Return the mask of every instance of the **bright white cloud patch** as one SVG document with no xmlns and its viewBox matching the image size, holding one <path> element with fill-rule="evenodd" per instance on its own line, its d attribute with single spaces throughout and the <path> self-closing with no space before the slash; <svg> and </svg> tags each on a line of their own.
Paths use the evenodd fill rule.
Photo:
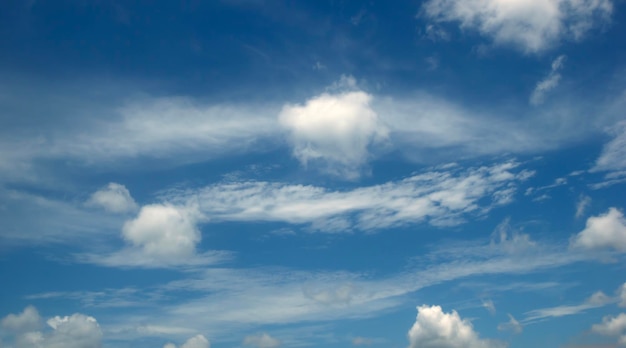
<svg viewBox="0 0 626 348">
<path fill-rule="evenodd" d="M 152 256 L 158 258 L 162 257 L 167 258 L 186 257 L 194 253 L 196 245 L 201 239 L 200 233 L 196 225 L 196 218 L 193 211 L 169 205 L 162 205 L 156 204 L 142 207 L 141 210 L 136 218 L 125 223 L 123 230 L 123 235 L 124 239 L 133 245 L 142 249 L 146 255 Z"/>
<path fill-rule="evenodd" d="M 87 203 L 89 205 L 101 207 L 110 212 L 117 213 L 126 213 L 135 211 L 137 208 L 137 204 L 131 196 L 129 190 L 123 185 L 115 183 L 109 183 L 106 187 L 93 193 Z"/>
<path fill-rule="evenodd" d="M 370 156 L 369 149 L 372 144 L 386 137 L 387 132 L 380 122 L 377 113 L 369 106 L 373 96 L 358 90 L 334 94 L 324 93 L 309 100 L 303 105 L 285 105 L 279 117 L 279 122 L 289 132 L 289 140 L 293 148 L 293 154 L 305 167 L 310 163 L 321 166 L 324 171 L 351 179 L 358 177 L 361 169 L 366 163 Z"/>
<path fill-rule="evenodd" d="M 626 313 L 622 313 L 615 317 L 609 316 L 605 316 L 601 323 L 593 325 L 591 330 L 595 333 L 606 336 L 619 337 L 620 335 L 620 343 L 626 343 Z"/>
<path fill-rule="evenodd" d="M 205 336 L 201 335 L 197 335 L 195 336 L 190 338 L 184 343 L 179 347 L 182 348 L 210 348 L 210 345 L 211 346 L 209 341 Z M 176 345 L 172 343 L 168 343 L 162 348 L 176 348 Z"/>
<path fill-rule="evenodd" d="M 497 44 L 512 45 L 527 53 L 536 53 L 558 45 L 561 40 L 568 39 L 579 40 L 591 29 L 596 25 L 609 21 L 613 10 L 612 0 L 430 0 L 423 7 L 424 14 L 436 22 L 458 22 L 461 28 L 474 30 L 491 39 Z"/>
<path fill-rule="evenodd" d="M 47 322 L 49 330 L 45 331 L 39 331 L 41 318 L 34 307 L 27 307 L 21 314 L 17 315 L 10 314 L 2 320 L 2 324 L 3 328 L 15 334 L 14 339 L 16 348 L 100 348 L 102 345 L 102 332 L 95 318 L 77 313 L 70 316 L 66 316 L 62 317 L 58 316 L 51 318 Z"/>
<path fill-rule="evenodd" d="M 165 199 L 182 206 L 192 201 L 200 201 L 199 210 L 211 221 L 277 221 L 295 224 L 310 224 L 313 229 L 325 231 L 345 231 L 353 228 L 372 230 L 412 223 L 427 222 L 433 225 L 455 225 L 463 222 L 466 214 L 482 215 L 489 211 L 492 207 L 508 203 L 512 200 L 518 183 L 527 179 L 533 173 L 517 169 L 518 164 L 513 161 L 499 164 L 467 169 L 456 167 L 417 174 L 402 180 L 344 191 L 332 191 L 321 187 L 263 182 L 245 182 L 221 183 L 198 190 L 190 190 L 170 193 Z"/>
<path fill-rule="evenodd" d="M 615 208 L 610 208 L 608 212 L 602 215 L 589 217 L 586 223 L 586 228 L 572 239 L 572 246 L 590 249 L 614 249 L 621 252 L 626 252 L 626 220 L 622 212 Z"/>
<path fill-rule="evenodd" d="M 408 333 L 410 343 L 409 348 L 485 348 L 504 347 L 505 345 L 497 342 L 481 339 L 478 334 L 474 331 L 472 324 L 467 320 L 460 317 L 456 311 L 449 313 L 445 313 L 440 306 L 430 306 L 424 305 L 417 307 L 418 313 L 415 323 Z"/>
<path fill-rule="evenodd" d="M 530 97 L 530 103 L 533 105 L 538 105 L 543 103 L 546 96 L 549 92 L 557 87 L 559 83 L 561 78 L 561 74 L 559 72 L 563 67 L 566 56 L 561 55 L 552 62 L 551 69 L 550 73 L 544 79 L 537 83 L 535 88 Z"/>
<path fill-rule="evenodd" d="M 243 346 L 250 346 L 258 348 L 275 348 L 281 346 L 281 341 L 271 336 L 266 333 L 261 334 L 248 336 L 243 340 Z"/>
</svg>

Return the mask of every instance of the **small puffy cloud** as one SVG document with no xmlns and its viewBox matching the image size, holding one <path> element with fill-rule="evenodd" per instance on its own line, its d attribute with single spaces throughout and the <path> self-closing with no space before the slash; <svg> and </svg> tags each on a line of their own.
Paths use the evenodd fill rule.
<svg viewBox="0 0 626 348">
<path fill-rule="evenodd" d="M 358 178 L 361 170 L 370 157 L 369 149 L 376 142 L 387 137 L 387 130 L 380 122 L 377 113 L 369 106 L 373 96 L 360 90 L 352 90 L 335 93 L 324 93 L 309 100 L 304 105 L 285 105 L 279 116 L 279 121 L 289 134 L 289 141 L 293 149 L 293 155 L 305 166 L 310 164 L 319 165 L 322 171 L 350 179 Z M 352 89 L 356 86 L 353 79 L 342 83 Z"/>
<path fill-rule="evenodd" d="M 537 53 L 556 46 L 564 39 L 581 40 L 587 32 L 599 23 L 604 23 L 608 22 L 613 11 L 613 5 L 611 0 L 429 0 L 424 4 L 422 9 L 425 16 L 436 22 L 457 22 L 462 29 L 474 30 L 491 39 L 495 44 L 513 46 L 526 53 Z"/>
<path fill-rule="evenodd" d="M 500 331 L 511 331 L 516 334 L 520 334 L 523 330 L 523 326 L 510 314 L 508 314 L 509 320 L 508 322 L 502 323 L 498 325 L 497 329 Z"/>
<path fill-rule="evenodd" d="M 542 80 L 538 82 L 530 97 L 530 103 L 533 105 L 538 105 L 543 103 L 545 99 L 547 93 L 556 88 L 560 82 L 561 76 L 559 72 L 563 67 L 566 56 L 561 55 L 552 62 L 550 73 Z"/>
<path fill-rule="evenodd" d="M 194 254 L 196 245 L 201 239 L 200 232 L 196 226 L 197 220 L 195 213 L 190 209 L 178 207 L 171 205 L 152 204 L 142 207 L 138 215 L 135 219 L 128 221 L 124 224 L 122 232 L 124 239 L 136 247 L 141 248 L 146 255 L 159 258 L 162 257 L 170 259 L 180 257 L 185 257 Z"/>
<path fill-rule="evenodd" d="M 190 338 L 184 343 L 179 347 L 181 348 L 210 348 L 210 343 L 208 339 L 204 336 L 202 335 L 197 335 L 195 336 Z M 163 348 L 177 348 L 175 344 L 171 343 L 168 343 L 163 346 Z"/>
<path fill-rule="evenodd" d="M 22 313 L 18 314 L 10 314 L 4 318 L 0 322 L 3 329 L 13 332 L 22 332 L 35 331 L 40 327 L 41 323 L 41 319 L 38 312 L 35 307 L 29 306 L 24 309 Z"/>
<path fill-rule="evenodd" d="M 572 246 L 587 249 L 614 249 L 621 252 L 626 252 L 626 220 L 622 212 L 612 206 L 607 213 L 597 216 L 588 217 L 586 224 L 586 228 L 572 239 Z"/>
<path fill-rule="evenodd" d="M 282 343 L 279 339 L 274 338 L 266 333 L 261 334 L 248 336 L 243 340 L 243 345 L 248 346 L 259 348 L 271 348 L 280 347 Z"/>
<path fill-rule="evenodd" d="M 613 134 L 613 139 L 605 145 L 600 156 L 597 160 L 595 165 L 592 171 L 614 171 L 612 172 L 626 171 L 626 121 L 622 121 L 613 126 L 609 131 L 612 136 Z"/>
<path fill-rule="evenodd" d="M 409 331 L 408 335 L 410 343 L 409 348 L 487 348 L 502 347 L 506 346 L 500 343 L 482 339 L 479 336 L 474 330 L 472 324 L 467 320 L 460 317 L 456 311 L 449 313 L 443 312 L 441 306 L 430 306 L 425 305 L 417 307 L 418 313 L 415 324 Z"/>
<path fill-rule="evenodd" d="M 90 198 L 87 202 L 88 205 L 100 207 L 112 213 L 129 213 L 137 210 L 137 205 L 136 203 L 130 194 L 129 190 L 123 185 L 116 183 L 109 183 L 106 187 L 99 190 L 92 194 Z"/>
</svg>

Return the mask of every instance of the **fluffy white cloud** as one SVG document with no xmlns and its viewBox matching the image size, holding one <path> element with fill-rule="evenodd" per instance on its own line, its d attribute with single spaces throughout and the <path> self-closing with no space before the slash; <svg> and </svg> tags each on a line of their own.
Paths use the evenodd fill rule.
<svg viewBox="0 0 626 348">
<path fill-rule="evenodd" d="M 417 307 L 418 313 L 415 324 L 409 331 L 408 335 L 410 343 L 409 348 L 481 348 L 504 347 L 503 343 L 481 339 L 478 334 L 474 331 L 472 324 L 467 320 L 460 317 L 456 311 L 449 313 L 445 313 L 440 306 L 430 306 L 424 305 Z"/>
<path fill-rule="evenodd" d="M 362 91 L 349 91 L 335 94 L 324 93 L 309 100 L 303 105 L 285 105 L 279 116 L 280 123 L 289 133 L 289 140 L 293 148 L 293 155 L 305 166 L 310 163 L 320 164 L 324 171 L 351 179 L 358 177 L 361 169 L 370 157 L 369 148 L 375 142 L 385 138 L 387 134 L 385 127 L 380 123 L 377 113 L 370 106 L 372 96 Z"/>
<path fill-rule="evenodd" d="M 412 176 L 402 180 L 344 191 L 332 191 L 321 187 L 263 182 L 232 182 L 216 184 L 199 190 L 190 190 L 170 193 L 165 199 L 179 205 L 184 205 L 191 201 L 198 202 L 199 210 L 211 221 L 278 221 L 296 224 L 311 224 L 311 228 L 329 231 L 343 231 L 353 228 L 371 230 L 412 223 L 428 222 L 434 225 L 453 225 L 463 222 L 464 216 L 470 214 L 482 215 L 494 206 L 505 204 L 511 200 L 518 183 L 528 178 L 533 173 L 516 169 L 519 165 L 514 162 L 505 162 L 489 166 L 466 169 L 455 166 L 437 169 Z"/>
<path fill-rule="evenodd" d="M 504 323 L 499 324 L 497 328 L 500 331 L 511 331 L 514 333 L 518 334 L 522 332 L 523 330 L 523 326 L 510 314 L 508 314 L 509 318 L 509 321 Z"/>
<path fill-rule="evenodd" d="M 38 313 L 34 307 L 27 307 L 22 314 L 16 315 L 11 314 L 4 318 L 2 322 L 3 327 L 14 333 L 14 337 L 16 348 L 100 348 L 102 345 L 102 332 L 95 318 L 77 313 L 70 316 L 62 317 L 58 316 L 48 319 L 47 324 L 51 330 L 45 331 L 36 331 L 40 328 L 39 323 L 41 319 Z"/>
<path fill-rule="evenodd" d="M 536 53 L 550 48 L 564 39 L 580 40 L 597 22 L 603 23 L 609 20 L 613 10 L 612 0 L 430 0 L 423 5 L 423 13 L 436 22 L 458 22 L 462 29 L 476 30 L 481 34 L 492 39 L 497 44 L 512 45 L 527 53 Z"/>
<path fill-rule="evenodd" d="M 557 87 L 559 83 L 561 78 L 561 74 L 559 72 L 563 67 L 566 56 L 561 55 L 552 62 L 551 69 L 550 73 L 542 80 L 538 82 L 530 97 L 530 103 L 533 105 L 538 105 L 543 103 L 545 98 L 546 94 Z"/>
<path fill-rule="evenodd" d="M 210 348 L 210 345 L 211 346 L 209 341 L 205 336 L 201 335 L 197 335 L 195 336 L 190 338 L 184 343 L 179 347 L 182 348 Z M 163 346 L 163 348 L 177 348 L 175 344 L 171 343 L 168 343 Z"/>
<path fill-rule="evenodd" d="M 129 190 L 123 185 L 115 183 L 109 183 L 106 187 L 93 193 L 87 203 L 89 205 L 101 207 L 110 212 L 117 213 L 126 213 L 135 211 L 138 208 L 136 203 L 130 194 Z"/>
<path fill-rule="evenodd" d="M 261 334 L 248 336 L 243 340 L 243 345 L 248 346 L 252 346 L 258 348 L 275 348 L 281 346 L 281 341 L 277 339 L 272 337 L 266 333 Z"/>
<path fill-rule="evenodd" d="M 622 313 L 615 317 L 609 316 L 604 317 L 601 323 L 592 325 L 592 331 L 599 334 L 607 336 L 619 336 L 623 334 L 626 330 L 626 313 Z"/>
<path fill-rule="evenodd" d="M 125 223 L 122 232 L 124 239 L 133 245 L 142 249 L 145 254 L 157 258 L 170 258 L 185 257 L 193 254 L 197 243 L 201 240 L 201 235 L 196 225 L 197 221 L 194 210 L 167 205 L 154 204 L 143 206 L 136 218 Z"/>
<path fill-rule="evenodd" d="M 572 246 L 588 249 L 614 249 L 621 252 L 626 252 L 626 220 L 622 212 L 615 208 L 610 208 L 608 212 L 602 215 L 589 217 L 586 223 L 586 228 L 572 239 Z"/>
<path fill-rule="evenodd" d="M 35 331 L 40 327 L 41 323 L 41 319 L 38 312 L 35 307 L 29 306 L 24 309 L 22 313 L 18 314 L 10 314 L 3 318 L 0 323 L 2 328 L 14 332 L 22 332 Z"/>
</svg>

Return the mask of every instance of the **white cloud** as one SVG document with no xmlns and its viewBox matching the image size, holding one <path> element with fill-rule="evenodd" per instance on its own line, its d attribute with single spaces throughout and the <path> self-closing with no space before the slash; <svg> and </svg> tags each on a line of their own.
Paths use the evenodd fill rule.
<svg viewBox="0 0 626 348">
<path fill-rule="evenodd" d="M 210 348 L 210 345 L 211 346 L 209 341 L 205 336 L 201 335 L 197 335 L 195 336 L 190 338 L 184 343 L 179 347 L 182 348 Z M 163 348 L 177 348 L 175 344 L 171 343 L 168 343 L 163 346 Z"/>
<path fill-rule="evenodd" d="M 41 323 L 41 319 L 38 312 L 35 307 L 29 306 L 24 309 L 22 313 L 18 314 L 10 314 L 3 318 L 0 323 L 2 328 L 14 332 L 23 332 L 34 331 L 40 328 Z"/>
<path fill-rule="evenodd" d="M 351 345 L 359 346 L 366 345 L 370 345 L 374 343 L 374 340 L 370 338 L 362 337 L 354 337 L 351 342 L 353 344 Z"/>
<path fill-rule="evenodd" d="M 519 165 L 513 161 L 488 166 L 465 169 L 459 167 L 432 171 L 414 175 L 402 180 L 344 191 L 331 191 L 321 187 L 263 182 L 235 182 L 221 183 L 200 189 L 166 192 L 163 199 L 179 205 L 187 205 L 189 201 L 198 202 L 198 210 L 210 221 L 277 221 L 295 224 L 309 224 L 313 228 L 332 231 L 356 228 L 363 230 L 372 230 L 413 223 L 428 222 L 433 225 L 448 225 L 461 223 L 466 215 L 482 215 L 495 206 L 505 203 L 511 199 L 518 183 L 528 178 L 530 172 L 516 169 Z"/>
<path fill-rule="evenodd" d="M 78 256 L 80 261 L 110 266 L 145 267 L 159 267 L 203 265 L 220 262 L 230 257 L 227 252 L 209 251 L 198 255 L 196 248 L 201 239 L 201 234 L 198 225 L 204 218 L 195 206 L 177 206 L 169 204 L 153 204 L 143 206 L 135 218 L 126 222 L 122 229 L 122 237 L 130 246 L 110 255 L 84 254 Z"/>
<path fill-rule="evenodd" d="M 351 91 L 341 92 L 334 94 L 324 93 L 309 100 L 303 105 L 285 105 L 279 116 L 279 122 L 288 131 L 290 144 L 293 148 L 293 155 L 306 167 L 310 162 L 321 166 L 322 170 L 338 176 L 342 176 L 348 179 L 353 179 L 359 176 L 361 170 L 371 156 L 369 149 L 374 143 L 383 139 L 387 136 L 387 131 L 380 122 L 377 113 L 369 106 L 373 96 L 362 91 Z"/>
<path fill-rule="evenodd" d="M 607 213 L 597 216 L 588 217 L 585 229 L 572 239 L 572 246 L 587 249 L 614 249 L 621 252 L 626 252 L 626 220 L 622 212 L 612 206 Z"/>
<path fill-rule="evenodd" d="M 526 312 L 526 316 L 523 321 L 525 323 L 534 322 L 542 319 L 574 315 L 590 309 L 602 307 L 614 301 L 614 300 L 602 292 L 599 291 L 593 294 L 582 303 L 577 305 L 567 305 L 533 310 Z"/>
<path fill-rule="evenodd" d="M 618 289 L 619 297 L 619 307 L 626 307 L 626 283 L 625 283 Z"/>
<path fill-rule="evenodd" d="M 115 183 L 109 183 L 106 187 L 93 193 L 89 200 L 87 202 L 88 205 L 101 207 L 110 212 L 117 213 L 127 213 L 136 211 L 137 205 L 133 198 L 132 198 L 128 189 L 123 185 Z"/>
<path fill-rule="evenodd" d="M 528 53 L 537 53 L 556 46 L 564 39 L 579 40 L 583 38 L 587 32 L 595 26 L 609 21 L 613 10 L 612 0 L 430 0 L 423 5 L 423 14 L 437 22 L 458 22 L 461 28 L 474 30 L 491 39 L 495 44 L 516 46 L 519 50 Z"/>
<path fill-rule="evenodd" d="M 479 336 L 474 330 L 470 321 L 461 318 L 455 310 L 450 313 L 444 313 L 440 306 L 430 306 L 425 305 L 417 307 L 418 313 L 415 324 L 413 325 L 408 334 L 410 343 L 409 348 L 477 348 L 506 347 L 504 344 L 479 338 Z"/>
<path fill-rule="evenodd" d="M 17 348 L 100 348 L 102 345 L 102 332 L 95 318 L 78 313 L 65 317 L 56 316 L 46 321 L 51 330 L 43 331 L 39 331 L 41 318 L 35 308 L 28 306 L 22 314 L 16 315 L 10 314 L 2 320 L 3 327 L 15 334 L 14 339 Z"/>
<path fill-rule="evenodd" d="M 552 62 L 551 69 L 550 73 L 545 77 L 542 81 L 538 82 L 530 97 L 530 103 L 533 105 L 538 105 L 543 103 L 546 96 L 549 92 L 557 87 L 559 83 L 562 75 L 558 72 L 562 69 L 566 57 L 565 55 L 561 55 Z"/>
<path fill-rule="evenodd" d="M 266 333 L 261 334 L 248 336 L 243 340 L 243 345 L 248 346 L 252 346 L 258 348 L 275 348 L 281 346 L 281 341 L 271 336 Z"/>
<path fill-rule="evenodd" d="M 502 323 L 498 325 L 497 329 L 500 331 L 511 331 L 514 333 L 518 334 L 522 332 L 523 330 L 523 326 L 510 314 L 508 314 L 509 320 L 508 322 Z"/>
<path fill-rule="evenodd" d="M 495 305 L 493 301 L 489 299 L 482 301 L 482 306 L 492 315 L 494 315 L 496 313 L 496 309 Z"/>
<path fill-rule="evenodd" d="M 575 217 L 578 218 L 582 217 L 585 213 L 587 209 L 590 205 L 591 203 L 591 199 L 590 197 L 585 195 L 581 195 L 576 205 L 576 212 Z"/>
<path fill-rule="evenodd" d="M 619 336 L 623 334 L 626 330 L 626 314 L 621 312 L 618 316 L 614 317 L 609 316 L 605 316 L 600 324 L 594 324 L 592 327 L 592 332 L 607 336 Z"/>
<path fill-rule="evenodd" d="M 600 156 L 597 160 L 595 165 L 592 169 L 592 171 L 608 171 L 618 173 L 626 171 L 626 121 L 622 121 L 614 125 L 609 131 L 612 136 L 613 134 L 613 139 L 605 145 Z"/>
</svg>

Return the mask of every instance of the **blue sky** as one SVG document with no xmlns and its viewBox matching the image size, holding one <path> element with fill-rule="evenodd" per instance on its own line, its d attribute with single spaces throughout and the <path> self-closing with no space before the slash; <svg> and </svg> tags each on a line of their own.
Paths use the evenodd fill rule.
<svg viewBox="0 0 626 348">
<path fill-rule="evenodd" d="M 619 0 L 546 0 L 304 1 L 241 0 L 160 2 L 7 0 L 0 4 L 0 325 L 0 347 L 78 348 L 109 347 L 205 348 L 210 347 L 393 347 L 459 348 L 530 347 L 601 348 L 626 346 L 626 218 L 626 44 L 626 4 Z"/>
</svg>

